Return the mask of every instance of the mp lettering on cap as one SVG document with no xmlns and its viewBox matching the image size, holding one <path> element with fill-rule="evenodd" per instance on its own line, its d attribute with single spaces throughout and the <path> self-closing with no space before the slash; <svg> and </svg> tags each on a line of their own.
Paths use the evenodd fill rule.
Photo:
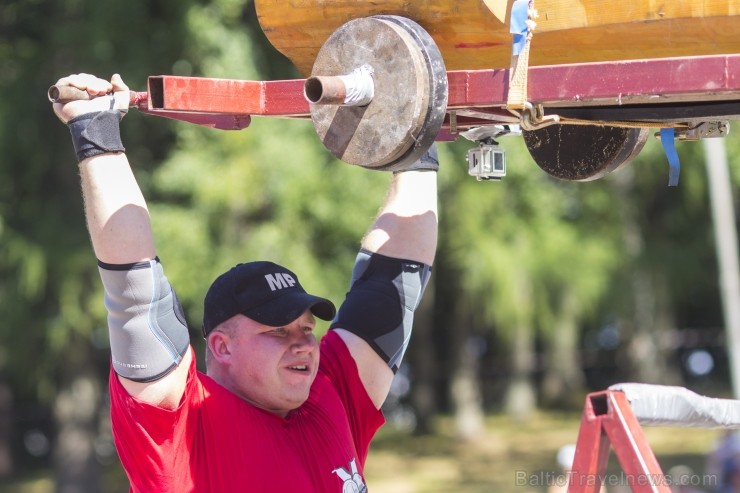
<svg viewBox="0 0 740 493">
<path fill-rule="evenodd" d="M 271 290 L 272 291 L 285 288 L 292 287 L 296 282 L 293 277 L 286 273 L 278 273 L 274 274 L 269 274 L 265 275 L 265 279 L 266 279 Z"/>
</svg>

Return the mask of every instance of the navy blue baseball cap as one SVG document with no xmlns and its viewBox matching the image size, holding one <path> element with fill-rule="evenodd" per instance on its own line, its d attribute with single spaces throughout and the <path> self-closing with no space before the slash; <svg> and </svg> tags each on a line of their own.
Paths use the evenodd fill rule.
<svg viewBox="0 0 740 493">
<path fill-rule="evenodd" d="M 284 326 L 296 320 L 305 310 L 310 309 L 313 314 L 323 320 L 331 321 L 337 312 L 333 303 L 327 299 L 307 293 L 300 284 L 296 275 L 288 269 L 273 262 L 256 261 L 238 264 L 217 278 L 210 287 L 205 297 L 204 308 L 203 333 L 205 338 L 218 325 L 238 314 L 242 314 L 262 324 L 274 327 Z"/>
</svg>

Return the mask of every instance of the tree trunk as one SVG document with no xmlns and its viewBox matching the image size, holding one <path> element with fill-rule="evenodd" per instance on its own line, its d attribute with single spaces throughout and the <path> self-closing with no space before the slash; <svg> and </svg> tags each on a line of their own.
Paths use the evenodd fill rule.
<svg viewBox="0 0 740 493">
<path fill-rule="evenodd" d="M 642 260 L 644 255 L 644 239 L 637 218 L 637 214 L 631 194 L 634 188 L 634 170 L 628 167 L 615 174 L 614 183 L 622 213 L 622 225 L 625 250 L 631 266 L 630 278 L 631 298 L 627 315 L 623 315 L 622 322 L 628 343 L 626 349 L 626 359 L 635 379 L 643 383 L 664 384 L 676 384 L 679 373 L 671 368 L 669 361 L 669 349 L 664 343 L 667 339 L 667 332 L 672 329 L 672 316 L 670 312 L 670 295 L 665 284 L 656 278 Z"/>
<path fill-rule="evenodd" d="M 480 355 L 473 341 L 471 331 L 471 313 L 461 314 L 466 303 L 458 301 L 456 323 L 452 332 L 455 361 L 451 375 L 450 392 L 454 413 L 455 430 L 458 438 L 465 441 L 479 438 L 485 435 L 484 411 L 483 413 L 481 390 L 479 378 L 479 359 Z"/>
<path fill-rule="evenodd" d="M 534 329 L 531 324 L 531 317 L 526 307 L 530 306 L 531 292 L 529 279 L 525 273 L 521 272 L 512 289 L 516 290 L 515 299 L 520 307 L 520 322 L 514 326 L 511 349 L 512 355 L 511 379 L 504 398 L 504 406 L 507 413 L 513 418 L 519 420 L 527 419 L 536 408 L 536 394 L 532 378 L 535 368 L 536 357 L 534 349 Z"/>
<path fill-rule="evenodd" d="M 659 279 L 654 280 L 647 271 L 639 270 L 635 275 L 634 293 L 635 313 L 631 323 L 631 337 L 628 354 L 636 378 L 639 382 L 646 383 L 669 385 L 681 385 L 680 372 L 671 361 L 671 353 L 672 349 L 668 343 L 670 332 L 675 326 L 670 304 L 670 294 L 666 283 Z"/>
<path fill-rule="evenodd" d="M 100 478 L 100 468 L 96 458 L 94 445 L 97 434 L 99 410 L 101 402 L 101 385 L 92 375 L 76 375 L 68 386 L 60 391 L 55 402 L 55 416 L 58 428 L 58 434 L 54 454 L 56 474 L 56 493 L 96 493 L 101 491 Z"/>
<path fill-rule="evenodd" d="M 716 249 L 725 328 L 728 342 L 728 356 L 730 363 L 731 382 L 735 399 L 740 398 L 740 326 L 740 269 L 738 265 L 738 244 L 731 185 L 724 139 L 705 139 L 704 144 L 713 218 Z"/>
<path fill-rule="evenodd" d="M 579 334 L 576 316 L 578 312 L 578 301 L 576 295 L 571 291 L 566 291 L 561 301 L 561 309 L 553 331 L 551 332 L 547 349 L 547 362 L 542 389 L 543 401 L 549 405 L 560 406 L 567 406 L 571 404 L 580 405 L 582 398 L 580 392 L 584 386 L 584 377 L 580 367 Z"/>
<path fill-rule="evenodd" d="M 527 324 L 522 324 L 515 328 L 512 346 L 512 377 L 505 394 L 504 403 L 506 412 L 513 418 L 519 420 L 525 420 L 531 415 L 536 406 L 536 395 L 532 378 L 535 360 L 533 329 Z"/>
<path fill-rule="evenodd" d="M 13 394 L 9 385 L 4 382 L 0 382 L 0 478 L 9 477 L 13 472 L 14 466 L 11 451 L 11 439 L 13 431 L 12 422 L 13 400 Z"/>
<path fill-rule="evenodd" d="M 454 372 L 451 384 L 451 391 L 455 412 L 455 425 L 457 436 L 465 442 L 485 436 L 485 427 L 479 378 L 479 355 L 476 350 L 474 340 L 469 337 L 460 345 L 458 353 L 459 357 L 457 366 Z"/>
<path fill-rule="evenodd" d="M 420 434 L 426 434 L 432 431 L 432 418 L 436 414 L 435 385 L 435 363 L 438 359 L 435 354 L 435 350 L 433 338 L 435 295 L 435 279 L 433 275 L 424 293 L 423 300 L 416 312 L 413 333 L 408 353 L 412 379 L 410 393 L 410 400 L 416 419 L 415 433 Z"/>
</svg>

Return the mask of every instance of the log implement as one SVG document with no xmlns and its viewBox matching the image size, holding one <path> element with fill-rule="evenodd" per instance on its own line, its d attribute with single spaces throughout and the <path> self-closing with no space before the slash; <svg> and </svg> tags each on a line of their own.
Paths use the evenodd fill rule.
<svg viewBox="0 0 740 493">
<path fill-rule="evenodd" d="M 550 176 L 567 181 L 594 181 L 622 167 L 638 154 L 653 130 L 658 129 L 662 142 L 726 136 L 730 122 L 740 117 L 740 0 L 679 0 L 661 3 L 637 0 L 618 8 L 602 0 L 464 0 L 382 0 L 371 2 L 348 0 L 254 0 L 259 22 L 270 43 L 293 63 L 304 79 L 259 81 L 161 75 L 148 77 L 146 92 L 136 94 L 131 103 L 143 112 L 221 129 L 244 129 L 254 117 L 309 118 L 326 149 L 340 160 L 365 168 L 390 169 L 416 159 L 435 141 L 452 141 L 462 136 L 478 144 L 468 154 L 469 173 L 479 179 L 498 179 L 505 175 L 505 159 L 496 139 L 506 135 L 521 135 L 534 162 Z"/>
</svg>

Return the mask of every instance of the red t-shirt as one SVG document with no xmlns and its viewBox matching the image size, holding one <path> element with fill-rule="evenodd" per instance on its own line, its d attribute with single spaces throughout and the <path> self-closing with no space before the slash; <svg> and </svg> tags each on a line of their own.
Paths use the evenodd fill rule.
<svg viewBox="0 0 740 493">
<path fill-rule="evenodd" d="M 200 492 L 223 493 L 247 492 L 284 493 L 319 493 L 366 492 L 363 469 L 372 437 L 384 421 L 382 413 L 376 409 L 361 383 L 356 365 L 345 344 L 336 333 L 330 331 L 321 341 L 320 367 L 308 399 L 302 406 L 283 418 L 253 406 L 196 370 L 195 362 L 191 363 L 185 392 L 179 407 L 174 410 L 166 410 L 136 400 L 127 393 L 112 370 L 110 374 L 111 411 L 113 432 L 118 453 L 131 485 L 131 493 Z"/>
</svg>

